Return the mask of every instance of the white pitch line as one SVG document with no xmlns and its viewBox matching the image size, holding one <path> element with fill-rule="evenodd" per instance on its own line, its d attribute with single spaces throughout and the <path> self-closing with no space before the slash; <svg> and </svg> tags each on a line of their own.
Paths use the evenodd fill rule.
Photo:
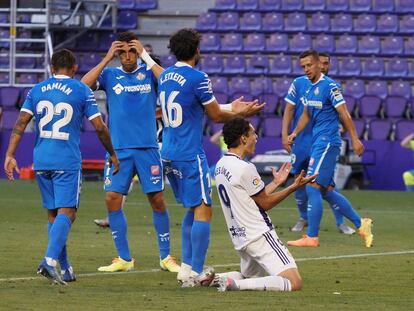
<svg viewBox="0 0 414 311">
<path fill-rule="evenodd" d="M 389 252 L 373 253 L 366 253 L 345 255 L 331 256 L 314 257 L 308 258 L 300 258 L 294 260 L 297 262 L 313 261 L 328 260 L 332 260 L 354 258 L 380 256 L 404 255 L 409 254 L 414 254 L 414 250 L 408 250 L 404 251 Z M 88 273 L 78 274 L 77 277 L 83 278 L 83 277 L 106 276 L 121 275 L 125 275 L 125 272 L 121 272 L 105 273 L 99 272 L 101 273 Z M 44 278 L 36 277 L 18 277 L 14 278 L 0 278 L 0 282 L 28 281 L 31 280 L 41 280 Z M 136 270 L 128 272 L 128 274 L 135 273 L 154 273 L 163 272 L 159 269 L 151 269 L 147 270 Z M 223 264 L 213 265 L 213 267 L 218 268 L 228 267 L 239 266 L 239 263 L 233 263 L 229 264 Z"/>
</svg>

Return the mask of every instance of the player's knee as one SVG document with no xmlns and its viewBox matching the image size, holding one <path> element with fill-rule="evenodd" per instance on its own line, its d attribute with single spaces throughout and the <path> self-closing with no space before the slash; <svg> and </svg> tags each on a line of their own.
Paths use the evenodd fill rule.
<svg viewBox="0 0 414 311">
<path fill-rule="evenodd" d="M 150 203 L 153 210 L 160 213 L 164 212 L 166 210 L 166 206 L 163 194 L 162 192 L 158 192 L 154 193 L 148 194 L 148 198 Z"/>
<path fill-rule="evenodd" d="M 108 210 L 111 211 L 115 211 L 120 209 L 121 207 L 122 209 L 122 198 L 123 198 L 122 194 L 114 192 L 106 192 L 106 196 L 105 198 Z"/>
</svg>

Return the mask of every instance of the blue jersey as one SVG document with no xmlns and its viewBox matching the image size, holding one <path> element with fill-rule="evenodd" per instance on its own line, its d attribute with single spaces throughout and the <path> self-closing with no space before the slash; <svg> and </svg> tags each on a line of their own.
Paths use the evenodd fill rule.
<svg viewBox="0 0 414 311">
<path fill-rule="evenodd" d="M 98 88 L 106 92 L 109 114 L 109 129 L 113 145 L 115 149 L 139 148 L 158 148 L 156 128 L 156 118 L 155 114 L 156 106 L 156 80 L 151 70 L 147 69 L 146 64 L 140 64 L 136 70 L 132 72 L 124 72 L 121 67 L 117 68 L 105 68 L 102 72 L 98 79 Z"/>
<path fill-rule="evenodd" d="M 164 125 L 163 134 L 163 142 L 161 154 L 163 159 L 181 161 L 188 161 L 197 159 L 197 155 L 204 154 L 202 147 L 204 106 L 214 101 L 214 97 L 210 80 L 207 74 L 201 72 L 182 62 L 177 62 L 175 65 L 168 68 L 159 76 L 158 87 L 159 98 L 162 109 Z"/>
<path fill-rule="evenodd" d="M 317 143 L 320 141 L 329 142 L 333 145 L 341 145 L 341 140 L 339 132 L 339 115 L 336 109 L 339 105 L 346 104 L 338 84 L 329 77 L 322 74 L 319 80 L 315 83 L 311 85 L 306 94 L 305 103 L 308 109 L 309 115 L 311 119 L 313 143 Z"/>
<path fill-rule="evenodd" d="M 36 125 L 36 139 L 33 156 L 35 170 L 79 170 L 81 166 L 80 139 L 80 132 L 84 115 L 90 120 L 100 115 L 95 99 L 94 95 L 90 88 L 78 81 L 62 75 L 58 75 L 42 82 L 34 86 L 27 96 L 21 110 L 34 116 Z"/>
</svg>

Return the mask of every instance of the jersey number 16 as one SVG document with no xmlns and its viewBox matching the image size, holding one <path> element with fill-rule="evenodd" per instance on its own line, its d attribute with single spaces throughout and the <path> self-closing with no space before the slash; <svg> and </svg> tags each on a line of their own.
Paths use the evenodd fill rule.
<svg viewBox="0 0 414 311">
<path fill-rule="evenodd" d="M 183 113 L 181 105 L 179 103 L 173 102 L 179 93 L 178 91 L 172 91 L 168 98 L 166 102 L 165 95 L 165 91 L 161 91 L 159 96 L 162 112 L 164 124 L 166 127 L 170 127 L 174 128 L 178 127 L 182 124 L 183 118 Z"/>
</svg>

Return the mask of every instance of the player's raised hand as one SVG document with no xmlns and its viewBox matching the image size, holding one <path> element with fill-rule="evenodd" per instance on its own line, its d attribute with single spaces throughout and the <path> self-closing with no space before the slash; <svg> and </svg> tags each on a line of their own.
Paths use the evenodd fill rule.
<svg viewBox="0 0 414 311">
<path fill-rule="evenodd" d="M 128 46 L 131 48 L 134 48 L 138 53 L 138 55 L 141 55 L 144 50 L 144 48 L 140 41 L 138 40 L 130 40 L 132 41 L 128 42 Z"/>
<path fill-rule="evenodd" d="M 352 141 L 352 145 L 355 153 L 356 154 L 359 156 L 361 156 L 364 152 L 364 146 L 360 140 L 359 139 L 355 139 L 357 140 Z"/>
<path fill-rule="evenodd" d="M 293 185 L 296 189 L 301 187 L 315 180 L 318 174 L 317 173 L 310 176 L 306 177 L 306 174 L 304 170 L 301 171 L 301 172 L 295 180 L 294 179 Z"/>
<path fill-rule="evenodd" d="M 111 155 L 108 160 L 109 165 L 110 169 L 113 165 L 114 167 L 114 168 L 112 172 L 112 175 L 116 175 L 119 171 L 120 162 L 117 157 L 115 153 L 114 155 Z"/>
<path fill-rule="evenodd" d="M 265 105 L 265 103 L 259 104 L 259 102 L 257 99 L 253 101 L 243 101 L 244 97 L 242 96 L 232 102 L 232 111 L 239 114 L 244 117 L 249 117 L 254 115 L 258 113 L 262 110 Z"/>
<path fill-rule="evenodd" d="M 20 172 L 17 162 L 14 157 L 8 156 L 6 155 L 5 161 L 4 164 L 4 170 L 6 175 L 9 180 L 14 180 L 14 179 L 13 173 L 15 169 L 17 173 L 21 173 Z"/>
<path fill-rule="evenodd" d="M 109 59 L 110 61 L 114 57 L 117 51 L 123 50 L 124 46 L 125 43 L 120 41 L 113 41 L 110 48 L 109 49 L 105 57 Z"/>
<path fill-rule="evenodd" d="M 292 166 L 290 162 L 287 162 L 283 164 L 282 165 L 277 172 L 274 167 L 272 167 L 273 181 L 277 186 L 279 186 L 285 183 L 289 175 Z"/>
</svg>

